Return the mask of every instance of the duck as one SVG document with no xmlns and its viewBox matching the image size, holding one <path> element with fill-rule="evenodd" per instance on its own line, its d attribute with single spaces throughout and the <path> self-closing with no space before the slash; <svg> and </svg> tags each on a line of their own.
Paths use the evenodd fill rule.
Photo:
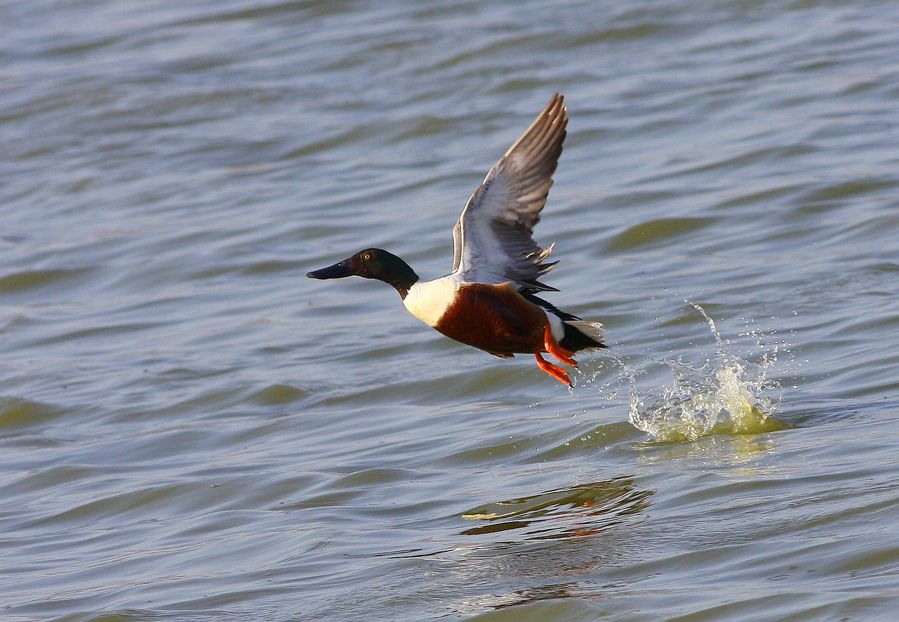
<svg viewBox="0 0 899 622">
<path fill-rule="evenodd" d="M 540 281 L 559 262 L 547 260 L 555 246 L 540 247 L 533 239 L 533 230 L 545 205 L 567 134 L 568 114 L 563 95 L 556 93 L 527 129 L 496 162 L 471 195 L 453 229 L 454 251 L 451 273 L 424 282 L 405 260 L 381 248 L 367 248 L 333 265 L 306 273 L 311 279 L 334 279 L 355 276 L 382 281 L 397 290 L 406 309 L 416 318 L 449 338 L 501 358 L 513 358 L 515 354 L 533 354 L 538 368 L 561 383 L 574 387 L 566 369 L 542 357 L 546 353 L 565 366 L 578 367 L 573 354 L 585 350 L 606 348 L 603 323 L 586 320 L 558 308 L 537 294 L 560 291 Z"/>
</svg>

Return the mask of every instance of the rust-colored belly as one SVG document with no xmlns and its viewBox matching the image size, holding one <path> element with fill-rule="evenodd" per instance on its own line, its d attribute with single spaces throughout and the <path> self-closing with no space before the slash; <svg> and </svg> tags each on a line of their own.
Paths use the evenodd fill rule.
<svg viewBox="0 0 899 622">
<path fill-rule="evenodd" d="M 543 310 L 522 297 L 512 285 L 494 285 L 477 284 L 464 286 L 458 293 L 455 302 L 447 309 L 435 328 L 450 338 L 486 351 L 500 354 L 537 352 L 543 350 L 543 334 L 547 319 Z"/>
</svg>

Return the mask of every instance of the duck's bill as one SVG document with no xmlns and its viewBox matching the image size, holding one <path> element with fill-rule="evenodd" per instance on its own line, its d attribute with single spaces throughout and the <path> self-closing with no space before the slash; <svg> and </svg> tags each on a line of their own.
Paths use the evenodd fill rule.
<svg viewBox="0 0 899 622">
<path fill-rule="evenodd" d="M 336 264 L 317 270 L 308 272 L 306 276 L 310 278 L 319 279 L 327 279 L 342 278 L 354 275 L 356 273 L 349 264 L 347 259 Z"/>
</svg>

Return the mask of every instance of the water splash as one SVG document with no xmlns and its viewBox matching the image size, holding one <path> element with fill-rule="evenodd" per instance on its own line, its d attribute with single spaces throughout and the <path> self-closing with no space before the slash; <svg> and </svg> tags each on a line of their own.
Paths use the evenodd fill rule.
<svg viewBox="0 0 899 622">
<path fill-rule="evenodd" d="M 778 345 L 763 346 L 759 340 L 756 347 L 762 350 L 758 362 L 752 362 L 728 351 L 714 322 L 701 306 L 685 300 L 705 318 L 716 345 L 716 353 L 699 366 L 682 361 L 662 361 L 672 372 L 672 384 L 654 388 L 641 394 L 637 387 L 637 376 L 645 370 L 635 370 L 620 360 L 629 387 L 628 396 L 629 419 L 630 423 L 659 442 L 675 442 L 690 441 L 712 434 L 747 434 L 773 431 L 788 427 L 772 417 L 778 406 L 778 398 L 771 397 L 780 389 L 778 383 L 768 378 L 768 371 L 777 361 Z"/>
</svg>

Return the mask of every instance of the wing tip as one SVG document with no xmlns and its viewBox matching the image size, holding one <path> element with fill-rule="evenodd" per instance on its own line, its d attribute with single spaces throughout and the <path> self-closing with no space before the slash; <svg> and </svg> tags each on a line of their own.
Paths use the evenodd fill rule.
<svg viewBox="0 0 899 622">
<path fill-rule="evenodd" d="M 544 108 L 536 117 L 531 124 L 508 149 L 504 155 L 509 156 L 520 146 L 526 145 L 525 149 L 536 148 L 538 152 L 555 148 L 556 153 L 552 154 L 551 159 L 557 160 L 562 150 L 562 144 L 567 134 L 567 125 L 569 120 L 567 107 L 564 103 L 564 97 L 560 92 L 556 92 Z"/>
<path fill-rule="evenodd" d="M 545 113 L 552 109 L 556 112 L 558 117 L 563 120 L 563 123 L 567 123 L 568 119 L 568 109 L 564 102 L 564 96 L 561 92 L 556 91 L 545 108 Z"/>
</svg>

